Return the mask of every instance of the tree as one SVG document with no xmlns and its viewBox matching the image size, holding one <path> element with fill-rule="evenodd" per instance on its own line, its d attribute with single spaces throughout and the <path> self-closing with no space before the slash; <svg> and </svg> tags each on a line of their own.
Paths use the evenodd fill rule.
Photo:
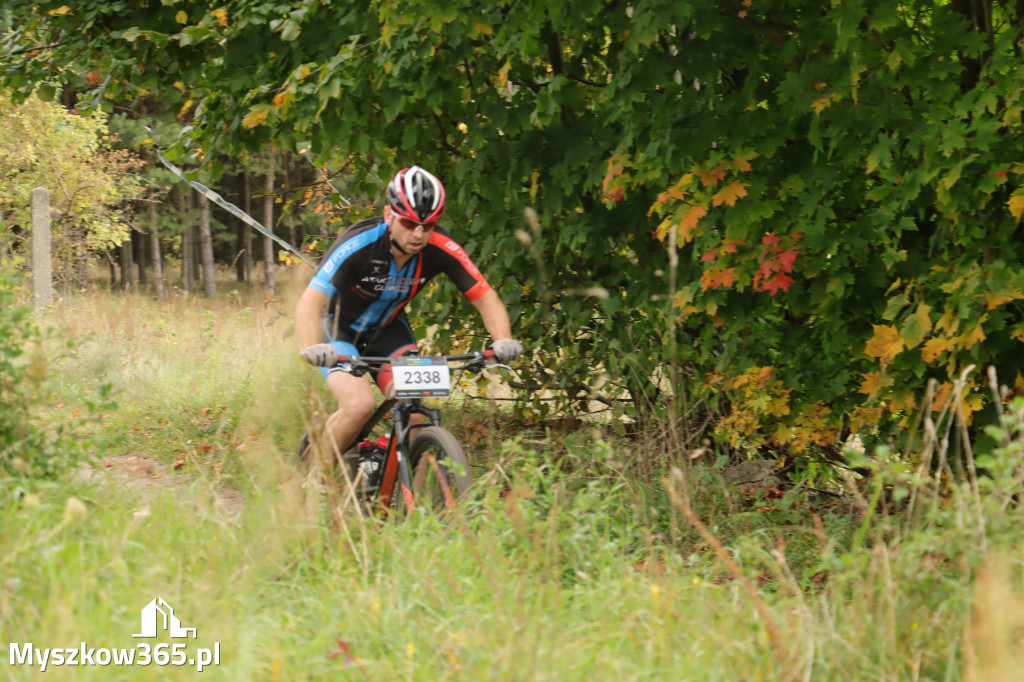
<svg viewBox="0 0 1024 682">
<path fill-rule="evenodd" d="M 58 2 L 17 3 L 13 57 L 1 69 L 12 86 L 67 66 L 93 74 L 90 102 L 176 91 L 195 128 L 175 151 L 205 156 L 215 173 L 217 150 L 300 149 L 356 170 L 348 189 L 378 193 L 383 179 L 413 160 L 436 171 L 449 185 L 453 228 L 510 303 L 521 334 L 541 346 L 536 376 L 545 386 L 561 385 L 583 401 L 591 394 L 594 359 L 638 401 L 663 401 L 657 369 L 674 360 L 678 379 L 668 390 L 678 409 L 701 405 L 717 419 L 722 437 L 800 452 L 832 443 L 848 429 L 870 429 L 904 421 L 925 378 L 935 378 L 944 392 L 969 365 L 996 365 L 1006 382 L 1017 379 L 1024 277 L 1019 221 L 1024 211 L 1022 148 L 1022 11 L 1016 2 L 854 0 L 826 5 L 792 0 L 661 3 L 566 0 L 545 3 L 373 2 L 367 12 L 331 3 L 236 0 L 215 8 L 198 4 L 103 3 L 87 0 L 70 9 Z M 527 205 L 541 216 L 534 235 L 515 235 Z M 447 289 L 426 302 L 447 312 L 458 300 Z M 968 394 L 958 408 L 969 414 L 985 401 L 980 391 Z"/>
<path fill-rule="evenodd" d="M 67 287 L 76 282 L 83 262 L 93 254 L 121 244 L 129 235 L 124 202 L 138 192 L 139 186 L 133 172 L 139 163 L 129 153 L 111 148 L 103 116 L 76 115 L 55 104 L 33 97 L 26 98 L 19 104 L 12 103 L 10 93 L 0 91 L 0 213 L 6 216 L 6 231 L 0 243 L 8 242 L 15 225 L 24 231 L 30 223 L 30 192 L 36 187 L 44 187 L 51 191 L 51 203 L 56 216 L 53 231 L 55 278 Z"/>
</svg>

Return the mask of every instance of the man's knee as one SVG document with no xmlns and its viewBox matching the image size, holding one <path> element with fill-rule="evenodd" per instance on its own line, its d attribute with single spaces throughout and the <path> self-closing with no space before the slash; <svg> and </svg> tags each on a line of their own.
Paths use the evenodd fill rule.
<svg viewBox="0 0 1024 682">
<path fill-rule="evenodd" d="M 369 418 L 375 408 L 375 403 L 372 395 L 353 394 L 345 397 L 343 400 L 339 401 L 339 411 L 344 419 L 349 420 L 358 420 L 362 422 Z"/>
</svg>

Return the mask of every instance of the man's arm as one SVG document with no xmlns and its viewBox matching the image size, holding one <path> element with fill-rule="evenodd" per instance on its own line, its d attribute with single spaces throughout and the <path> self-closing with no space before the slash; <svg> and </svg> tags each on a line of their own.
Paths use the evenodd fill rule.
<svg viewBox="0 0 1024 682">
<path fill-rule="evenodd" d="M 495 290 L 491 289 L 472 302 L 480 313 L 485 327 L 493 341 L 512 338 L 510 322 L 507 310 Z"/>
<path fill-rule="evenodd" d="M 301 351 L 320 342 L 321 338 L 320 322 L 321 318 L 321 310 L 330 303 L 328 297 L 316 289 L 307 287 L 300 298 L 296 308 L 295 319 L 296 338 Z"/>
</svg>

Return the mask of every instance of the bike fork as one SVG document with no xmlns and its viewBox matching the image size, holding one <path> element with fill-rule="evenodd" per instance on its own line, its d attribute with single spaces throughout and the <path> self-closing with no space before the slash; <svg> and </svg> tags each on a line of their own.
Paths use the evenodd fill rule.
<svg viewBox="0 0 1024 682">
<path fill-rule="evenodd" d="M 404 504 L 407 512 L 411 512 L 415 506 L 412 490 L 411 474 L 407 457 L 400 445 L 401 438 L 405 430 L 405 424 L 398 406 L 393 409 L 393 426 L 389 442 L 384 471 L 381 482 L 380 493 L 381 513 L 383 518 L 386 514 L 396 490 L 401 497 L 396 503 L 396 508 Z"/>
</svg>

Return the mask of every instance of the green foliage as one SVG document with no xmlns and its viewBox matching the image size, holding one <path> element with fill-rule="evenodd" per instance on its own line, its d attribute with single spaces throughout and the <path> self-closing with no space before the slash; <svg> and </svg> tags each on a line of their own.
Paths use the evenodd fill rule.
<svg viewBox="0 0 1024 682">
<path fill-rule="evenodd" d="M 33 318 L 31 306 L 23 303 L 19 294 L 19 280 L 8 267 L 0 266 L 0 476 L 16 478 L 54 477 L 74 467 L 88 446 L 76 439 L 81 420 L 77 414 L 54 421 L 44 421 L 42 413 L 47 410 L 48 375 L 52 370 L 49 361 L 55 353 L 44 348 L 44 339 Z M 93 410 L 94 404 L 83 405 L 83 410 Z"/>
<path fill-rule="evenodd" d="M 945 391 L 968 365 L 994 365 L 1013 378 L 1024 332 L 1017 303 L 1024 295 L 1019 219 L 1023 213 L 1021 19 L 1017 5 L 980 0 L 894 4 L 883 0 L 830 3 L 622 3 L 582 0 L 549 3 L 403 2 L 376 0 L 367 12 L 334 3 L 233 0 L 214 10 L 204 5 L 80 1 L 73 8 L 48 0 L 17 3 L 9 57 L 0 77 L 13 88 L 60 68 L 87 75 L 85 103 L 95 107 L 157 93 L 178 103 L 194 127 L 177 152 L 258 151 L 268 142 L 355 167 L 350 189 L 380 194 L 380 178 L 413 161 L 432 168 L 449 184 L 451 226 L 508 301 L 520 334 L 538 349 L 537 384 L 587 394 L 597 365 L 615 378 L 607 394 L 664 405 L 663 387 L 649 378 L 675 360 L 688 380 L 667 388 L 680 407 L 706 404 L 724 439 L 798 452 L 826 445 L 848 430 L 897 429 L 926 379 L 936 378 Z M 524 207 L 533 206 L 541 220 L 528 246 L 514 236 Z M 451 310 L 454 294 L 446 289 L 430 303 Z M 985 404 L 979 393 L 964 402 L 970 412 Z"/>
<path fill-rule="evenodd" d="M 16 104 L 10 91 L 1 91 L 0 96 L 0 212 L 7 227 L 0 233 L 0 257 L 9 264 L 23 261 L 11 252 L 12 226 L 19 226 L 26 234 L 30 225 L 31 191 L 39 186 L 49 190 L 51 211 L 55 216 L 51 234 L 56 279 L 66 278 L 68 269 L 79 264 L 89 253 L 115 246 L 127 238 L 129 228 L 124 218 L 123 202 L 134 195 L 138 185 L 131 172 L 137 163 L 129 153 L 111 149 L 104 115 L 77 115 L 56 104 L 31 96 Z"/>
</svg>

